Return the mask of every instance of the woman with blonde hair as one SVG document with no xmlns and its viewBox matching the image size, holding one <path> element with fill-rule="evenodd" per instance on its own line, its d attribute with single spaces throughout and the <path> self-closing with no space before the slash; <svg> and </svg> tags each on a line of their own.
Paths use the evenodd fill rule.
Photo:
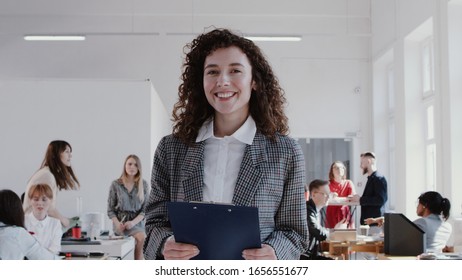
<svg viewBox="0 0 462 280">
<path fill-rule="evenodd" d="M 110 187 L 108 202 L 108 216 L 113 222 L 114 233 L 118 235 L 133 236 L 135 239 L 135 259 L 143 259 L 143 244 L 146 236 L 145 232 L 144 209 L 144 205 L 147 200 L 148 194 L 148 186 L 146 181 L 142 179 L 142 173 L 141 162 L 138 156 L 131 154 L 125 160 L 123 170 L 121 176 L 117 179 L 113 181 Z"/>
</svg>

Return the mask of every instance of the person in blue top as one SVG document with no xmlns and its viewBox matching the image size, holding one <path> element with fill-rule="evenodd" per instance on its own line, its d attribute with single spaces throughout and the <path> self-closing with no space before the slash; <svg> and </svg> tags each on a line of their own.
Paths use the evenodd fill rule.
<svg viewBox="0 0 462 280">
<path fill-rule="evenodd" d="M 432 191 L 423 193 L 419 197 L 416 212 L 420 218 L 413 222 L 426 233 L 427 250 L 436 253 L 441 253 L 447 244 L 452 232 L 452 226 L 447 220 L 449 217 L 451 205 L 449 200 L 447 198 L 443 198 L 438 192 Z"/>
</svg>

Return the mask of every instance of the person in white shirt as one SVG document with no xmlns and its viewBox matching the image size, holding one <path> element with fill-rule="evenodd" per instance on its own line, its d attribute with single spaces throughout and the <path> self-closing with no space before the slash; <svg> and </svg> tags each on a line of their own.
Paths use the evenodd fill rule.
<svg viewBox="0 0 462 280">
<path fill-rule="evenodd" d="M 300 258 L 300 254 L 307 250 L 308 230 L 306 215 L 306 203 L 304 195 L 305 173 L 305 162 L 299 142 L 289 136 L 288 119 L 284 111 L 286 102 L 284 92 L 260 48 L 251 41 L 226 29 L 216 29 L 200 35 L 187 45 L 188 50 L 183 66 L 182 83 L 179 87 L 178 100 L 173 109 L 173 129 L 171 134 L 162 138 L 157 147 L 154 157 L 151 181 L 152 190 L 145 208 L 146 220 L 146 241 L 143 246 L 145 259 L 191 259 L 199 255 L 201 248 L 193 244 L 176 242 L 168 215 L 167 206 L 168 201 L 210 201 L 258 208 L 260 229 L 261 248 L 247 248 L 242 251 L 242 258 L 247 260 L 266 259 L 296 260 Z"/>
<path fill-rule="evenodd" d="M 0 260 L 21 260 L 25 258 L 32 260 L 39 259 L 60 259 L 59 257 L 46 249 L 38 242 L 36 238 L 26 231 L 24 227 L 24 213 L 22 208 L 21 201 L 17 194 L 10 190 L 0 190 Z"/>
<path fill-rule="evenodd" d="M 32 212 L 25 215 L 25 225 L 27 230 L 36 237 L 40 244 L 54 254 L 58 254 L 61 249 L 62 226 L 59 220 L 48 215 L 48 211 L 53 199 L 53 193 L 50 187 L 45 184 L 32 185 L 27 195 L 31 202 Z"/>
<path fill-rule="evenodd" d="M 31 211 L 31 202 L 27 194 L 31 186 L 37 184 L 47 184 L 52 189 L 53 195 L 53 202 L 48 212 L 49 216 L 59 219 L 63 227 L 67 228 L 70 224 L 70 220 L 66 217 L 62 215 L 56 207 L 56 203 L 58 191 L 65 190 L 77 190 L 80 186 L 79 182 L 71 166 L 72 152 L 72 148 L 68 142 L 61 140 L 54 140 L 49 143 L 46 153 L 40 168 L 37 172 L 32 175 L 26 187 L 25 194 L 25 198 L 23 204 L 23 209 L 26 214 Z"/>
</svg>

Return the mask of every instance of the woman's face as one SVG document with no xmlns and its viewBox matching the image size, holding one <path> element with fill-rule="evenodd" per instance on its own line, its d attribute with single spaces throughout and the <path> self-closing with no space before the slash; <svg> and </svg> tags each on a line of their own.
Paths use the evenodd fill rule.
<svg viewBox="0 0 462 280">
<path fill-rule="evenodd" d="M 128 176 L 135 176 L 138 172 L 138 167 L 135 159 L 134 158 L 130 158 L 126 161 L 125 166 L 125 172 L 126 172 Z"/>
<path fill-rule="evenodd" d="M 209 103 L 215 110 L 216 115 L 235 117 L 245 119 L 249 113 L 249 102 L 252 88 L 254 85 L 252 78 L 252 67 L 246 55 L 237 47 L 233 46 L 231 47 L 218 49 L 206 57 L 204 64 L 204 71 L 203 84 L 206 97 Z"/>
<path fill-rule="evenodd" d="M 424 207 L 419 201 L 417 205 L 416 214 L 419 216 L 423 216 L 424 214 L 425 207 Z"/>
<path fill-rule="evenodd" d="M 45 214 L 45 216 L 48 212 L 49 206 L 50 208 L 51 201 L 47 196 L 43 195 L 37 195 L 35 193 L 31 199 L 31 203 L 33 211 L 36 215 L 40 215 Z"/>
<path fill-rule="evenodd" d="M 60 158 L 62 162 L 64 165 L 69 167 L 71 166 L 71 162 L 72 154 L 71 150 L 69 146 L 67 146 L 65 150 L 60 154 Z"/>
<path fill-rule="evenodd" d="M 333 173 L 336 178 L 343 178 L 344 175 L 345 177 L 345 169 L 344 165 L 340 163 L 335 163 L 333 167 Z"/>
</svg>

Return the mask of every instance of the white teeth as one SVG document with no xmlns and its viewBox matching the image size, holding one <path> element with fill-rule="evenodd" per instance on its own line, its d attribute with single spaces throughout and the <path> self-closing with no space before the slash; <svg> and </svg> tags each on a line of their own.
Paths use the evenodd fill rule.
<svg viewBox="0 0 462 280">
<path fill-rule="evenodd" d="M 226 98 L 230 97 L 235 93 L 229 92 L 225 92 L 227 93 L 217 93 L 217 96 L 220 98 Z"/>
</svg>

